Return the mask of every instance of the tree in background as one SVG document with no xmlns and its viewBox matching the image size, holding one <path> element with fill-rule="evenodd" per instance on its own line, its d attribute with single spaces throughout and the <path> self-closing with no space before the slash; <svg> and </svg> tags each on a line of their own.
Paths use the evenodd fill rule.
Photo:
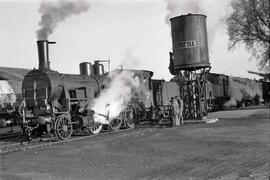
<svg viewBox="0 0 270 180">
<path fill-rule="evenodd" d="M 270 28 L 269 5 L 269 0 L 235 0 L 231 3 L 232 11 L 232 15 L 228 16 L 226 20 L 228 33 L 230 42 L 229 45 L 229 49 L 232 49 L 237 44 L 241 43 L 245 44 L 246 49 L 251 53 L 251 58 L 257 60 L 261 70 L 268 71 L 270 70 L 269 65 L 269 55 L 270 51 L 269 48 L 270 34 L 269 30 Z"/>
</svg>

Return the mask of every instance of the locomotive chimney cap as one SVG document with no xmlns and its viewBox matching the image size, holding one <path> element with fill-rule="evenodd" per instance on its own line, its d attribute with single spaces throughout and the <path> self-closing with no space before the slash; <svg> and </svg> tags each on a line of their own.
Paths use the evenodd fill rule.
<svg viewBox="0 0 270 180">
<path fill-rule="evenodd" d="M 36 42 L 47 42 L 49 44 L 56 44 L 56 42 L 45 40 L 39 40 Z"/>
<path fill-rule="evenodd" d="M 54 44 L 57 42 L 50 42 L 47 40 L 38 40 L 37 42 L 38 52 L 39 66 L 39 70 L 44 71 L 50 71 L 50 67 L 49 54 L 49 44 Z"/>
</svg>

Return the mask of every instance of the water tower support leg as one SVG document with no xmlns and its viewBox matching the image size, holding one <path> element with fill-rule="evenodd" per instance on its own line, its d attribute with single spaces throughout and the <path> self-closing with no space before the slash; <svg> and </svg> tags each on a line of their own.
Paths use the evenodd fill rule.
<svg viewBox="0 0 270 180">
<path fill-rule="evenodd" d="M 210 68 L 211 67 L 206 67 L 198 70 L 195 69 L 190 71 L 180 71 L 178 75 L 180 90 L 180 94 L 184 104 L 183 112 L 183 116 L 185 120 L 202 120 L 203 117 L 207 115 L 206 91 L 206 86 L 205 86 Z"/>
</svg>

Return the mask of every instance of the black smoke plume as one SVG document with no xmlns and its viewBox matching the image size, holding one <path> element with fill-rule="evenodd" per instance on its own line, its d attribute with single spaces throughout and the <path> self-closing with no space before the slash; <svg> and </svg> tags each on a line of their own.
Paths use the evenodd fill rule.
<svg viewBox="0 0 270 180">
<path fill-rule="evenodd" d="M 38 40 L 47 40 L 49 35 L 53 33 L 54 30 L 60 22 L 64 21 L 67 18 L 73 15 L 77 15 L 84 12 L 88 11 L 90 5 L 88 2 L 81 0 L 72 1 L 70 0 L 59 0 L 55 1 L 42 1 L 41 5 L 40 6 L 39 11 L 41 14 L 41 19 L 39 23 L 40 27 L 41 28 L 36 31 Z"/>
</svg>

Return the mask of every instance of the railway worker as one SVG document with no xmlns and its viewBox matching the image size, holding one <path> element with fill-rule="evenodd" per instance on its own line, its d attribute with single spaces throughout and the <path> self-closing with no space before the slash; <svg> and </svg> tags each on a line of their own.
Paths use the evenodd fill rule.
<svg viewBox="0 0 270 180">
<path fill-rule="evenodd" d="M 171 98 L 172 108 L 172 119 L 173 123 L 172 123 L 174 127 L 180 125 L 179 114 L 180 110 L 179 112 L 180 108 L 179 110 L 179 105 L 176 98 Z"/>
<path fill-rule="evenodd" d="M 179 105 L 179 115 L 180 125 L 184 125 L 183 116 L 183 101 L 180 96 L 176 98 L 178 99 L 177 100 Z"/>
</svg>

